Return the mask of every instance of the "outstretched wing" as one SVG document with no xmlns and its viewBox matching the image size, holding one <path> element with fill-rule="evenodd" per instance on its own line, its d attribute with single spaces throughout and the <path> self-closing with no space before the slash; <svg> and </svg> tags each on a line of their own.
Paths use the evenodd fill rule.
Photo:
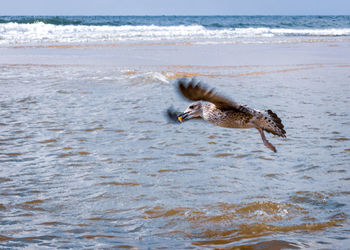
<svg viewBox="0 0 350 250">
<path fill-rule="evenodd" d="M 201 82 L 197 82 L 193 77 L 189 82 L 184 78 L 182 78 L 177 81 L 177 85 L 179 90 L 184 97 L 192 101 L 205 101 L 213 103 L 218 109 L 225 110 L 235 110 L 247 113 L 250 113 L 250 109 L 247 107 L 237 103 L 223 96 L 217 94 L 216 91 L 212 88 L 205 87 Z"/>
</svg>

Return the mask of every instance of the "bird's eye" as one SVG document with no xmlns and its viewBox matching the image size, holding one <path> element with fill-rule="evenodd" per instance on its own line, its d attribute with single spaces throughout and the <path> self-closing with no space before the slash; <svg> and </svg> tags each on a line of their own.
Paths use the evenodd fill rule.
<svg viewBox="0 0 350 250">
<path fill-rule="evenodd" d="M 194 107 L 196 106 L 192 105 L 188 108 L 193 109 L 194 109 Z"/>
</svg>

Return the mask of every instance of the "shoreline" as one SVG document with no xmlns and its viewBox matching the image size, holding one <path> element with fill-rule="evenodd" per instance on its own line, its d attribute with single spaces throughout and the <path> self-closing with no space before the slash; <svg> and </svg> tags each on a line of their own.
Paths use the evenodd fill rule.
<svg viewBox="0 0 350 250">
<path fill-rule="evenodd" d="M 217 41 L 213 40 L 203 41 L 154 41 L 147 40 L 145 41 L 113 42 L 101 42 L 71 43 L 47 43 L 30 44 L 0 45 L 0 50 L 1 48 L 14 49 L 31 49 L 38 48 L 36 49 L 51 48 L 83 48 L 106 47 L 131 47 L 154 46 L 181 46 L 190 45 L 194 46 L 199 45 L 206 45 L 210 46 L 221 45 L 275 45 L 285 45 L 319 43 L 345 43 L 350 42 L 350 38 L 346 39 L 337 40 L 336 38 L 330 39 L 321 38 L 317 39 L 293 40 L 277 41 L 262 41 L 258 42 L 254 41 Z"/>
<path fill-rule="evenodd" d="M 118 44 L 99 44 L 51 45 L 26 45 L 22 47 L 18 45 L 11 47 L 0 47 L 0 64 L 31 64 L 34 62 L 38 64 L 66 64 L 125 66 L 187 65 L 212 66 L 271 65 L 325 64 L 335 63 L 342 64 L 349 64 L 350 60 L 347 56 L 350 52 L 350 43 L 346 42 L 302 43 L 268 44 L 194 44 L 186 42 L 156 43 Z"/>
</svg>

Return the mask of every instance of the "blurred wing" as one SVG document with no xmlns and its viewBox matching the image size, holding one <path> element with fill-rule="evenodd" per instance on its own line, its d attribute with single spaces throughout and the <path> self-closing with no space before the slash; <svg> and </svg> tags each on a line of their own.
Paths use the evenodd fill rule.
<svg viewBox="0 0 350 250">
<path fill-rule="evenodd" d="M 178 116 L 182 113 L 177 111 L 172 107 L 171 107 L 166 110 L 165 115 L 168 121 L 174 123 L 182 123 L 178 120 Z"/>
<path fill-rule="evenodd" d="M 244 112 L 250 109 L 246 107 L 216 93 L 214 89 L 210 89 L 205 87 L 199 82 L 198 83 L 195 79 L 191 79 L 188 83 L 185 78 L 182 78 L 177 81 L 178 88 L 182 95 L 186 98 L 192 101 L 205 101 L 213 103 L 218 109 L 225 110 L 229 110 L 233 109 Z"/>
</svg>

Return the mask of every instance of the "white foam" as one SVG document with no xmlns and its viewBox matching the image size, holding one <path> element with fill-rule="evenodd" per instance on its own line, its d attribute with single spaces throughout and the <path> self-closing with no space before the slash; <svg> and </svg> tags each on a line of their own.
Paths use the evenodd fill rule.
<svg viewBox="0 0 350 250">
<path fill-rule="evenodd" d="M 139 73 L 132 75 L 126 75 L 126 77 L 127 79 L 135 84 L 136 84 L 143 83 L 141 84 L 150 83 L 162 83 L 169 84 L 169 81 L 167 77 L 163 74 L 159 72 L 146 72 L 144 73 Z"/>
<path fill-rule="evenodd" d="M 287 39 L 291 37 L 323 37 L 350 36 L 350 28 L 338 29 L 285 29 L 267 28 L 207 29 L 201 25 L 182 26 L 157 26 L 153 25 L 147 26 L 97 26 L 75 25 L 61 25 L 45 24 L 41 22 L 31 24 L 26 24 L 10 23 L 0 24 L 0 44 L 25 44 L 29 43 L 34 44 L 41 43 L 81 43 L 104 42 L 151 41 L 167 41 L 171 40 L 194 41 L 220 40 L 229 41 L 240 39 L 254 39 L 259 43 L 259 39 L 280 38 Z"/>
</svg>

